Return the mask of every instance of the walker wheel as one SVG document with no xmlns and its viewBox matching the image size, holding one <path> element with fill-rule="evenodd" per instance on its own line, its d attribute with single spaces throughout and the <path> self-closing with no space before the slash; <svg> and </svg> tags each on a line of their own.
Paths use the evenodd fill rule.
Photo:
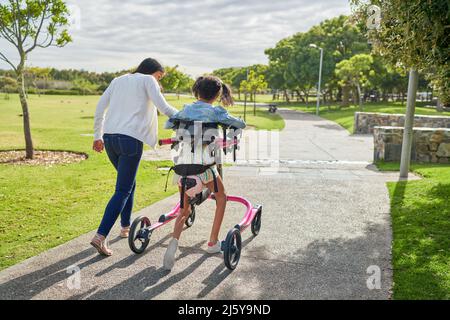
<svg viewBox="0 0 450 320">
<path fill-rule="evenodd" d="M 152 225 L 148 218 L 143 216 L 139 216 L 139 217 L 135 219 L 130 229 L 129 238 L 128 236 L 128 241 L 130 248 L 134 253 L 138 254 L 142 254 L 148 246 L 150 239 L 151 233 L 148 228 Z"/>
<path fill-rule="evenodd" d="M 194 223 L 196 216 L 195 207 L 193 204 L 191 207 L 191 213 L 187 219 L 186 218 L 185 224 L 189 229 Z"/>
<path fill-rule="evenodd" d="M 259 234 L 261 226 L 262 212 L 262 207 L 259 207 L 257 212 L 251 224 L 251 230 L 254 236 L 256 236 Z"/>
<path fill-rule="evenodd" d="M 240 230 L 236 228 L 229 231 L 223 245 L 224 256 L 224 260 L 226 267 L 230 270 L 234 270 L 237 266 L 239 262 L 241 253 L 242 246 L 242 242 Z"/>
</svg>

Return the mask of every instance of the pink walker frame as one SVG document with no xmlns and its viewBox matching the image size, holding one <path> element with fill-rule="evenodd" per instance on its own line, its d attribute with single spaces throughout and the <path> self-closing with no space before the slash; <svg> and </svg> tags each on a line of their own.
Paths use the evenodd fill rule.
<svg viewBox="0 0 450 320">
<path fill-rule="evenodd" d="M 222 250 L 224 254 L 224 259 L 226 267 L 231 270 L 234 270 L 239 262 L 241 250 L 241 233 L 251 226 L 252 232 L 255 236 L 259 234 L 261 224 L 262 206 L 259 205 L 254 207 L 248 200 L 240 196 L 227 196 L 227 201 L 241 203 L 246 209 L 245 214 L 241 222 L 233 227 L 228 233 L 227 237 L 222 243 Z M 139 217 L 135 219 L 131 228 L 129 238 L 129 244 L 132 251 L 139 254 L 144 252 L 149 242 L 151 234 L 157 229 L 167 224 L 178 217 L 181 211 L 179 201 L 176 206 L 169 212 L 161 216 L 157 223 L 151 224 L 150 220 L 146 217 Z M 204 200 L 199 203 L 195 202 L 189 202 L 193 209 L 191 215 L 186 222 L 187 227 L 191 227 L 195 219 L 195 206 L 201 204 Z M 216 143 L 218 143 L 220 147 L 225 148 L 237 145 L 237 138 L 233 141 L 225 141 L 222 139 L 217 139 Z M 168 145 L 177 142 L 173 139 L 159 140 L 159 145 Z M 214 194 L 209 194 L 209 190 L 205 189 L 201 195 L 214 200 Z M 143 244 L 138 248 L 136 245 L 136 240 L 138 240 Z"/>
</svg>

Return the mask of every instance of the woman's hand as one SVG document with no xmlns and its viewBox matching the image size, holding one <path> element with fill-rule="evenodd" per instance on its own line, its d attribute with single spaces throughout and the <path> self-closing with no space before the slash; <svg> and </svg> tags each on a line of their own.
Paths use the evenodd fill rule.
<svg viewBox="0 0 450 320">
<path fill-rule="evenodd" d="M 94 140 L 93 146 L 93 150 L 95 150 L 97 152 L 101 153 L 104 149 L 104 144 L 102 140 L 96 140 L 95 142 Z"/>
</svg>

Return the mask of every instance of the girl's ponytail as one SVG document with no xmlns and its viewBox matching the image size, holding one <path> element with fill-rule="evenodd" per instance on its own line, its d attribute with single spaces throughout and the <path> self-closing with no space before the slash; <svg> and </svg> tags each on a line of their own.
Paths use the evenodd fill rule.
<svg viewBox="0 0 450 320">
<path fill-rule="evenodd" d="M 221 101 L 226 107 L 231 106 L 234 104 L 234 100 L 232 96 L 232 93 L 230 87 L 226 84 L 222 82 L 222 92 Z"/>
</svg>

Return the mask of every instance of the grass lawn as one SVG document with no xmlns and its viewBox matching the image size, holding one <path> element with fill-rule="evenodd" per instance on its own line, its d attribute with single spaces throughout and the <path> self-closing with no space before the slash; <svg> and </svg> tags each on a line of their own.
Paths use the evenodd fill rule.
<svg viewBox="0 0 450 320">
<path fill-rule="evenodd" d="M 353 133 L 354 125 L 354 113 L 360 111 L 358 106 L 353 106 L 339 110 L 338 105 L 333 105 L 331 106 L 322 106 L 321 109 L 320 116 L 326 119 L 333 121 L 337 123 L 346 129 L 351 133 Z M 406 105 L 403 105 L 399 102 L 390 102 L 388 103 L 369 103 L 365 105 L 363 111 L 366 112 L 374 112 L 396 114 L 406 114 Z M 416 112 L 417 115 L 441 115 L 450 116 L 450 112 L 437 112 L 435 109 L 425 108 L 426 103 L 421 103 L 417 103 Z M 298 110 L 315 114 L 316 110 L 315 105 L 311 104 L 307 107 L 304 105 L 293 104 L 283 104 L 282 106 Z"/>
<path fill-rule="evenodd" d="M 252 127 L 258 130 L 262 129 L 269 130 L 281 130 L 285 128 L 285 123 L 283 119 L 280 115 L 276 114 L 269 113 L 267 108 L 256 108 L 256 116 L 254 116 L 253 111 L 253 106 L 247 106 L 246 117 L 246 122 L 249 127 Z M 235 116 L 239 117 L 244 119 L 244 106 L 236 105 L 228 108 L 229 112 Z"/>
<path fill-rule="evenodd" d="M 97 154 L 92 151 L 92 137 L 84 134 L 93 134 L 93 116 L 99 96 L 37 96 L 31 95 L 29 99 L 32 133 L 36 149 L 59 150 L 67 150 L 87 153 L 90 158 L 78 164 L 60 165 L 49 167 L 0 165 L 0 270 L 74 238 L 97 227 L 100 221 L 106 204 L 113 192 L 115 183 L 115 173 L 105 154 Z M 136 195 L 135 210 L 145 207 L 175 192 L 176 188 L 170 187 L 168 193 L 163 192 L 167 172 L 157 170 L 159 166 L 169 166 L 168 162 L 141 162 L 137 180 L 138 186 Z M 20 102 L 17 96 L 11 96 L 11 100 L 5 100 L 0 96 L 0 150 L 23 149 L 24 143 Z M 261 111 L 256 117 L 248 116 L 248 124 L 259 129 L 284 128 L 284 122 L 281 117 L 267 114 Z M 185 103 L 192 102 L 191 98 L 171 96 L 167 98 L 171 104 L 179 108 Z M 159 116 L 160 138 L 170 137 L 171 131 L 162 129 L 166 116 Z M 241 107 L 231 107 L 230 112 L 239 116 L 242 112 Z"/>
<path fill-rule="evenodd" d="M 450 299 L 450 165 L 430 165 L 412 164 L 412 170 L 422 176 L 424 180 L 416 181 L 389 183 L 388 186 L 391 198 L 391 203 L 393 234 L 394 299 Z M 399 163 L 378 163 L 380 170 L 399 171 Z"/>
</svg>

